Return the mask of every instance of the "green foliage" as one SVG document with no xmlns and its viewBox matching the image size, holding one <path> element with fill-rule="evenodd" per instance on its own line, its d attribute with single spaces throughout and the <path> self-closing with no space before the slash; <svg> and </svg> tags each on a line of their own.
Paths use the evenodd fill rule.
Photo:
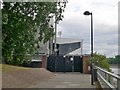
<svg viewBox="0 0 120 90">
<path fill-rule="evenodd" d="M 108 62 L 109 61 L 109 57 L 108 59 L 105 55 L 98 54 L 94 54 L 93 62 L 96 63 L 94 64 L 100 67 L 108 70 L 109 72 L 110 70 L 110 66 Z"/>
<path fill-rule="evenodd" d="M 53 2 L 14 2 L 3 2 L 2 17 L 2 59 L 3 63 L 15 65 L 21 65 L 25 62 L 28 62 L 32 56 L 35 52 L 38 46 L 38 43 L 42 41 L 45 43 L 46 42 L 52 37 L 54 36 L 54 28 L 50 27 L 49 28 L 49 23 L 51 16 L 52 18 L 55 13 L 57 16 L 57 20 L 59 21 L 63 18 L 62 13 L 64 10 L 66 3 L 63 3 L 62 6 L 59 2 L 58 5 L 58 9 L 56 8 L 57 3 Z M 60 11 L 61 10 L 63 11 Z"/>
<path fill-rule="evenodd" d="M 117 55 L 113 58 L 109 58 L 109 62 L 108 60 L 109 64 L 120 64 L 120 55 Z"/>
</svg>

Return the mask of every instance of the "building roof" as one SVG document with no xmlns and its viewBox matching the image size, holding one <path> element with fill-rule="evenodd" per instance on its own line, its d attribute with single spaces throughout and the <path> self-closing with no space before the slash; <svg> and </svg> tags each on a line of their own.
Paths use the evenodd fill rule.
<svg viewBox="0 0 120 90">
<path fill-rule="evenodd" d="M 78 42 L 82 42 L 82 39 L 78 39 L 66 38 L 56 38 L 56 43 L 59 44 L 65 44 Z M 53 42 L 54 42 L 54 41 L 53 40 Z"/>
<path fill-rule="evenodd" d="M 82 54 L 81 49 L 82 48 L 79 48 L 67 54 L 68 55 L 81 55 Z"/>
</svg>

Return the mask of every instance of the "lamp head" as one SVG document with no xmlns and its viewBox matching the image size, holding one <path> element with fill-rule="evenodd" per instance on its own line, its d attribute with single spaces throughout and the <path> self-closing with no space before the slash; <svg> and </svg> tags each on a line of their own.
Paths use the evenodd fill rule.
<svg viewBox="0 0 120 90">
<path fill-rule="evenodd" d="M 85 10 L 84 15 L 91 15 L 93 13 L 88 12 L 90 11 L 86 11 Z"/>
</svg>

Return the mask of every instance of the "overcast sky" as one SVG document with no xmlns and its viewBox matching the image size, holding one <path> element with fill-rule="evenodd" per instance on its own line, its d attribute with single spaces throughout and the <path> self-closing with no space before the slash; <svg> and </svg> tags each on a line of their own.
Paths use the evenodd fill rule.
<svg viewBox="0 0 120 90">
<path fill-rule="evenodd" d="M 94 51 L 98 53 L 106 55 L 108 57 L 113 57 L 118 54 L 118 1 L 120 0 L 68 0 L 67 6 L 64 13 L 64 17 L 63 21 L 61 21 L 58 25 L 58 31 L 62 31 L 62 37 L 65 38 L 70 38 L 83 39 L 83 53 L 85 54 L 89 54 L 90 52 L 90 20 L 91 20 L 90 16 L 87 16 L 83 15 L 84 11 L 89 11 L 93 13 L 93 17 L 94 31 Z"/>
</svg>

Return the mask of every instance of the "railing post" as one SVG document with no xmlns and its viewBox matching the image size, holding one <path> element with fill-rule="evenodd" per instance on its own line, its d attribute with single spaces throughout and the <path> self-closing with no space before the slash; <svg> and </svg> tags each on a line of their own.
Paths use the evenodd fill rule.
<svg viewBox="0 0 120 90">
<path fill-rule="evenodd" d="M 120 90 L 120 79 L 117 79 L 117 86 L 118 90 Z"/>
<path fill-rule="evenodd" d="M 106 80 L 109 81 L 107 72 L 106 75 Z"/>
<path fill-rule="evenodd" d="M 113 78 L 114 77 L 110 75 L 110 82 L 113 86 L 114 85 Z M 113 73 L 112 71 L 111 73 Z"/>
<path fill-rule="evenodd" d="M 103 78 L 105 79 L 105 73 L 102 71 Z"/>
<path fill-rule="evenodd" d="M 107 82 L 108 80 L 108 74 L 106 73 L 104 73 L 104 77 Z"/>
</svg>

